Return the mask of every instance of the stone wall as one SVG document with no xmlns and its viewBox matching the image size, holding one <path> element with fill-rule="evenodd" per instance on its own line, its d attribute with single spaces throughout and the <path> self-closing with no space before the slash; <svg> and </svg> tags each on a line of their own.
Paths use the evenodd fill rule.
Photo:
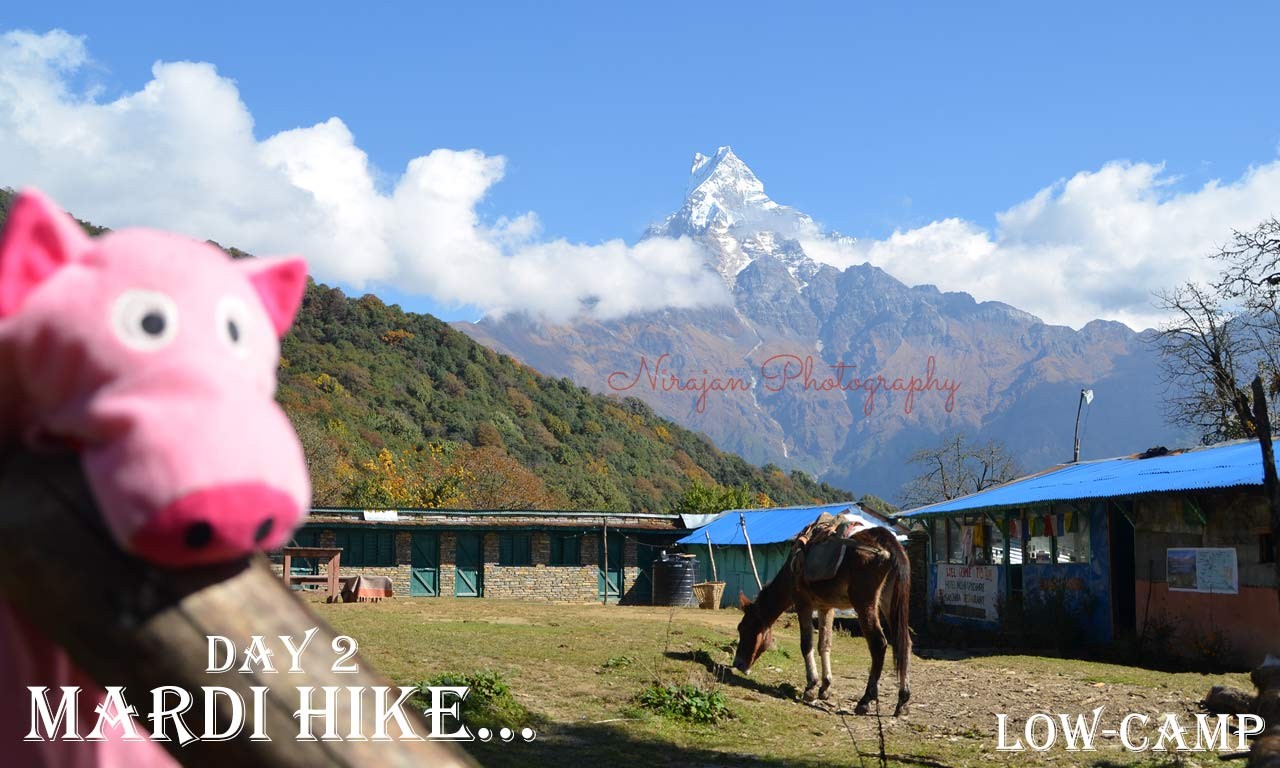
<svg viewBox="0 0 1280 768">
<path fill-rule="evenodd" d="M 548 601 L 579 602 L 592 602 L 598 599 L 598 571 L 595 552 L 589 536 L 584 536 L 580 543 L 579 566 L 550 566 L 550 532 L 539 531 L 532 534 L 532 564 L 528 566 L 502 566 L 498 564 L 498 537 L 495 532 L 485 536 L 484 597 Z"/>
<path fill-rule="evenodd" d="M 385 576 L 391 578 L 395 596 L 408 596 L 410 592 L 411 534 L 407 531 L 397 531 L 395 538 L 395 555 L 396 565 L 376 567 L 351 567 L 339 561 L 339 571 L 340 577 L 363 575 L 374 576 Z M 320 536 L 320 547 L 336 547 L 336 538 L 333 530 L 322 530 Z M 322 575 L 327 575 L 326 563 L 321 563 L 319 570 Z"/>
</svg>

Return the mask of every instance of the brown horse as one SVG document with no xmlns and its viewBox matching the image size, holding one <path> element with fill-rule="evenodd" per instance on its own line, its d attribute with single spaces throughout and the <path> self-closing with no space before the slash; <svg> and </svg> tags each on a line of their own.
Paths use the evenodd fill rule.
<svg viewBox="0 0 1280 768">
<path fill-rule="evenodd" d="M 830 653 L 835 609 L 854 608 L 873 659 L 865 692 L 856 708 L 857 714 L 866 714 L 872 701 L 878 700 L 878 685 L 888 644 L 892 644 L 900 688 L 894 715 L 905 714 L 910 697 L 909 674 L 911 643 L 909 624 L 910 565 L 905 550 L 890 530 L 875 526 L 853 534 L 835 578 L 814 583 L 806 582 L 803 572 L 804 543 L 797 544 L 779 574 L 761 590 L 755 603 L 739 594 L 744 614 L 738 628 L 740 637 L 733 666 L 745 674 L 772 642 L 772 626 L 783 613 L 793 608 L 798 615 L 801 634 L 801 650 L 805 658 L 807 683 L 803 700 L 829 699 L 832 680 Z M 822 664 L 822 677 L 820 689 L 813 649 L 814 626 L 812 618 L 815 611 L 820 612 L 821 624 L 819 647 Z M 882 593 L 891 588 L 886 607 L 892 634 L 887 640 L 880 619 Z"/>
</svg>

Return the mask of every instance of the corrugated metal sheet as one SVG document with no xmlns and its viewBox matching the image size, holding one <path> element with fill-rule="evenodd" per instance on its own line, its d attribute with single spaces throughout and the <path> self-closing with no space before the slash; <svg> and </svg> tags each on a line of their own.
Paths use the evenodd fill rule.
<svg viewBox="0 0 1280 768">
<path fill-rule="evenodd" d="M 1123 457 L 1064 465 L 971 495 L 905 512 L 898 517 L 930 516 L 983 509 L 1024 507 L 1051 502 L 1137 496 L 1142 494 L 1209 489 L 1262 484 L 1261 451 L 1255 440 L 1233 442 L 1145 459 Z"/>
<path fill-rule="evenodd" d="M 806 526 L 815 520 L 823 513 L 834 514 L 851 513 L 871 524 L 885 527 L 881 521 L 865 513 L 853 502 L 826 505 L 744 510 L 730 510 L 714 521 L 694 531 L 676 542 L 680 544 L 707 545 L 706 534 L 710 534 L 712 544 L 718 546 L 745 545 L 739 514 L 743 513 L 753 546 L 784 542 L 793 538 Z"/>
<path fill-rule="evenodd" d="M 721 517 L 725 513 L 718 513 L 714 514 L 679 514 L 680 523 L 683 528 L 690 530 L 700 528 Z"/>
<path fill-rule="evenodd" d="M 737 607 L 740 593 L 754 600 L 759 592 L 751 567 L 745 546 L 727 547 L 712 547 L 717 567 L 714 574 L 717 579 L 726 583 L 720 607 Z M 767 584 L 780 572 L 791 552 L 791 546 L 785 542 L 773 544 L 755 545 L 753 540 L 753 553 L 762 583 Z M 686 551 L 697 556 L 700 581 L 713 581 L 713 570 L 710 566 L 710 557 L 704 540 L 703 545 L 690 544 L 683 547 Z"/>
</svg>

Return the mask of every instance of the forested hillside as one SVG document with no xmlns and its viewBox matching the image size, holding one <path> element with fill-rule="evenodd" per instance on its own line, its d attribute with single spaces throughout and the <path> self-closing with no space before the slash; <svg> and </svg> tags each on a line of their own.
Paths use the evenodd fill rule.
<svg viewBox="0 0 1280 768">
<path fill-rule="evenodd" d="M 552 379 L 484 347 L 432 316 L 406 313 L 370 295 L 352 300 L 333 288 L 311 285 L 293 330 L 283 342 L 280 397 L 307 445 L 320 500 L 376 501 L 380 492 L 398 492 L 405 474 L 422 490 L 417 503 L 470 506 L 562 506 L 633 511 L 670 511 L 696 483 L 746 487 L 776 503 L 799 503 L 847 496 L 800 473 L 788 475 L 774 467 L 754 468 L 738 456 L 719 451 L 709 440 L 656 416 L 643 401 L 595 395 L 565 379 Z"/>
<path fill-rule="evenodd" d="M 719 488 L 735 490 L 721 497 L 764 504 L 793 504 L 852 498 L 849 494 L 798 473 L 788 474 L 774 466 L 754 467 L 736 455 L 719 451 L 708 439 L 660 418 L 643 401 L 595 395 L 565 379 L 552 379 L 478 344 L 434 317 L 403 312 L 372 295 L 353 300 L 335 288 L 311 283 L 294 326 L 282 343 L 279 399 L 295 424 L 308 454 L 317 504 L 483 508 L 570 508 L 674 512 L 687 502 L 696 507 Z M 12 192 L 0 189 L 0 224 L 6 216 Z"/>
</svg>

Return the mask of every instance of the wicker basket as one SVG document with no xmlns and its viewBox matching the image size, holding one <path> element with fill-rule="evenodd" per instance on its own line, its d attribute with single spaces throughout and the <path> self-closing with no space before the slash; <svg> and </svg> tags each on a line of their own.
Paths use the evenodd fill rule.
<svg viewBox="0 0 1280 768">
<path fill-rule="evenodd" d="M 693 592 L 698 601 L 699 607 L 703 609 L 715 609 L 719 607 L 725 588 L 725 582 L 717 581 L 696 583 L 692 585 Z"/>
</svg>

